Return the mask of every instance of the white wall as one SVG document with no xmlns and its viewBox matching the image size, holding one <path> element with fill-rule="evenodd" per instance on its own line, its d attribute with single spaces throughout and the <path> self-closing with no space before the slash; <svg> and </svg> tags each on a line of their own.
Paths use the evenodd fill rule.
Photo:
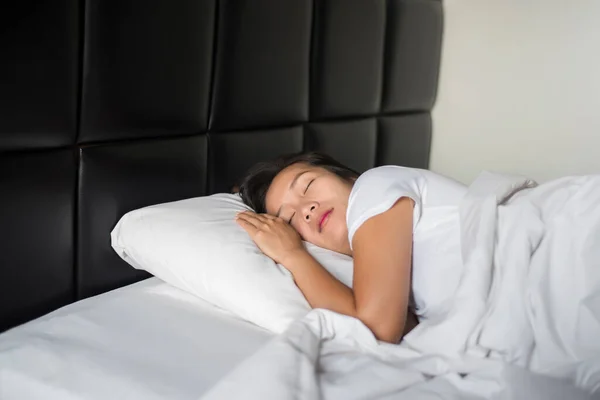
<svg viewBox="0 0 600 400">
<path fill-rule="evenodd" d="M 445 27 L 438 99 L 433 114 L 433 135 L 431 169 L 469 184 L 482 169 L 525 174 L 541 182 L 564 175 L 600 172 L 600 0 L 444 0 Z"/>
</svg>

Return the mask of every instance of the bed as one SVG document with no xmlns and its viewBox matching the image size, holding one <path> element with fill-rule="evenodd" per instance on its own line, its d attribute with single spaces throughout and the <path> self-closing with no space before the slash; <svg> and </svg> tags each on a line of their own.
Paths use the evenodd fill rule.
<svg viewBox="0 0 600 400">
<path fill-rule="evenodd" d="M 433 379 L 430 366 L 387 370 L 391 363 L 368 354 L 372 341 L 367 331 L 344 319 L 318 309 L 284 335 L 275 335 L 128 265 L 112 249 L 109 235 L 123 214 L 146 206 L 231 191 L 244 171 L 258 161 L 301 150 L 320 150 L 361 172 L 383 164 L 428 168 L 432 134 L 431 111 L 435 103 L 443 27 L 443 4 L 436 0 L 250 0 L 146 1 L 59 0 L 50 2 L 19 2 L 3 12 L 0 36 L 5 61 L 0 66 L 0 312 L 0 399 L 179 399 L 220 398 L 349 398 L 349 393 L 335 391 L 346 386 L 358 398 L 435 398 L 464 398 L 469 393 L 442 379 Z M 334 370 L 323 378 L 334 386 L 325 394 L 314 380 L 296 387 L 285 379 L 302 376 L 296 367 L 320 370 L 297 356 L 297 337 L 314 338 L 303 343 L 320 349 L 330 327 L 340 326 L 338 334 L 363 350 L 349 354 L 343 342 L 324 345 Z M 586 394 L 562 380 L 526 375 L 510 369 L 504 398 L 586 398 Z M 389 383 L 414 382 L 410 388 L 394 386 L 380 393 L 367 383 L 371 376 Z M 476 386 L 462 369 L 453 378 Z M 272 363 L 272 355 L 289 358 Z"/>
<path fill-rule="evenodd" d="M 155 278 L 150 278 L 67 306 L 2 335 L 0 342 L 0 393 L 3 399 L 111 399 L 196 399 L 242 361 L 273 337 L 271 333 L 231 315 L 231 314 Z"/>
<path fill-rule="evenodd" d="M 313 149 L 324 151 L 362 172 L 376 165 L 395 164 L 427 168 L 431 143 L 431 109 L 435 100 L 442 34 L 442 7 L 439 1 L 206 0 L 174 2 L 130 0 L 111 2 L 91 0 L 62 0 L 50 2 L 20 2 L 1 14 L 3 62 L 0 68 L 0 224 L 3 232 L 0 246 L 0 399 L 102 398 L 122 387 L 124 398 L 194 398 L 269 338 L 266 332 L 170 290 L 148 274 L 125 263 L 111 248 L 110 232 L 125 213 L 149 205 L 230 191 L 244 171 L 256 162 L 287 153 Z M 196 367 L 186 372 L 177 362 L 196 360 Z M 108 371 L 128 357 L 120 373 Z"/>
</svg>

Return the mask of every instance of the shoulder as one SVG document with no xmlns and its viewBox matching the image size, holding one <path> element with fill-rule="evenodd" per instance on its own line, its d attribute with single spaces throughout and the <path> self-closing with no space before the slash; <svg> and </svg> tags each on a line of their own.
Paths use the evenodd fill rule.
<svg viewBox="0 0 600 400">
<path fill-rule="evenodd" d="M 361 174 L 356 181 L 358 185 L 376 182 L 385 183 L 393 183 L 414 180 L 424 178 L 423 170 L 413 168 L 391 165 L 384 165 L 386 166 L 381 166 L 370 169 Z"/>
<path fill-rule="evenodd" d="M 421 204 L 425 178 L 421 171 L 416 169 L 398 166 L 381 166 L 366 171 L 356 180 L 348 201 L 347 220 L 349 239 L 351 244 L 354 235 L 358 228 L 366 221 L 389 210 L 402 198 L 412 199 L 411 203 L 419 216 Z"/>
<path fill-rule="evenodd" d="M 422 170 L 399 166 L 388 165 L 374 168 L 368 170 L 359 176 L 355 182 L 350 197 L 350 204 L 359 198 L 370 197 L 375 194 L 402 192 L 415 200 L 422 193 L 425 181 L 425 176 Z"/>
</svg>

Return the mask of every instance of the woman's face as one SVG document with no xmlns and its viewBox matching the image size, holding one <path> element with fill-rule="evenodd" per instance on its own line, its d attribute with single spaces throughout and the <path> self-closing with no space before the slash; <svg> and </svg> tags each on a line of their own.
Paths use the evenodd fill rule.
<svg viewBox="0 0 600 400">
<path fill-rule="evenodd" d="M 291 224 L 299 233 L 303 240 L 324 248 L 350 255 L 351 252 L 347 236 L 346 212 L 352 184 L 333 173 L 321 168 L 299 163 L 289 166 L 278 174 L 273 181 L 267 193 L 266 200 L 267 213 L 281 218 Z"/>
</svg>

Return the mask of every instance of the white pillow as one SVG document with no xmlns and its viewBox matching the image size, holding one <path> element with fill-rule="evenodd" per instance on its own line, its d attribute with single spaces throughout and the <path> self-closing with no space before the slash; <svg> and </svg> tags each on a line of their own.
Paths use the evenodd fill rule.
<svg viewBox="0 0 600 400">
<path fill-rule="evenodd" d="M 209 196 L 156 205 L 129 212 L 121 218 L 111 233 L 112 247 L 120 257 L 135 268 L 147 271 L 165 282 L 195 295 L 242 318 L 276 333 L 282 332 L 296 319 L 300 318 L 310 311 L 310 306 L 294 282 L 290 272 L 263 254 L 234 219 L 237 212 L 249 209 L 237 194 L 217 194 Z M 305 243 L 307 250 L 336 277 L 349 286 L 352 282 L 353 265 L 350 257 Z"/>
</svg>

